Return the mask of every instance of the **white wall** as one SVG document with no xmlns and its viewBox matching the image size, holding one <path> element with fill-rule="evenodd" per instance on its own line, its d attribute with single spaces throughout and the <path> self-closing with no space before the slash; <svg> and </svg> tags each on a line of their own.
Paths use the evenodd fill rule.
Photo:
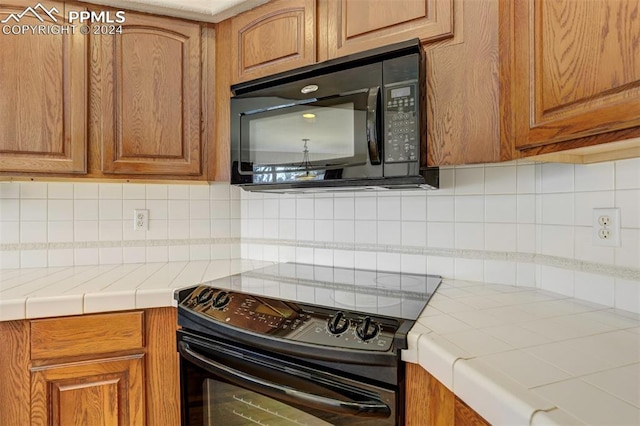
<svg viewBox="0 0 640 426">
<path fill-rule="evenodd" d="M 289 261 L 439 274 L 445 277 L 532 286 L 630 311 L 640 312 L 640 158 L 585 166 L 519 163 L 441 168 L 441 189 L 436 191 L 281 195 L 243 192 L 226 184 L 192 185 L 0 182 L 0 268 L 11 268 L 218 259 L 241 256 L 258 260 Z M 621 248 L 594 247 L 590 238 L 593 207 L 620 207 L 622 219 Z M 133 232 L 133 211 L 136 207 L 150 209 L 150 231 Z"/>
<path fill-rule="evenodd" d="M 435 273 L 452 278 L 539 287 L 563 294 L 640 313 L 640 158 L 592 165 L 536 164 L 523 162 L 448 168 L 441 169 L 441 189 L 437 191 L 397 191 L 304 195 L 278 195 L 243 192 L 241 204 L 243 257 L 262 260 L 292 260 L 330 265 Z M 621 211 L 621 248 L 596 247 L 592 243 L 592 211 L 593 207 L 619 207 Z"/>
</svg>

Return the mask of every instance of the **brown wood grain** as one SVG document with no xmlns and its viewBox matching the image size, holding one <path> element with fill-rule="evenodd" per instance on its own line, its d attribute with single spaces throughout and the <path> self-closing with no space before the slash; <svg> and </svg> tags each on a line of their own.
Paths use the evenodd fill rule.
<svg viewBox="0 0 640 426">
<path fill-rule="evenodd" d="M 215 74 L 213 122 L 215 123 L 213 130 L 213 139 L 208 139 L 211 166 L 209 170 L 208 179 L 212 181 L 230 181 L 230 95 L 232 57 L 229 53 L 228 47 L 230 46 L 232 34 L 231 20 L 227 20 L 218 24 L 216 28 L 215 55 Z"/>
<path fill-rule="evenodd" d="M 513 109 L 514 101 L 511 81 L 515 73 L 513 67 L 514 63 L 511 59 L 513 54 L 513 45 L 511 38 L 513 31 L 514 20 L 510 18 L 513 14 L 513 0 L 498 0 L 498 35 L 499 65 L 499 80 L 500 84 L 499 105 L 500 129 L 500 159 L 506 161 L 519 158 L 521 152 L 515 149 L 515 143 L 514 135 L 515 129 Z"/>
<path fill-rule="evenodd" d="M 0 325 L 0 340 L 2 347 L 0 351 L 0 425 L 28 425 L 30 421 L 30 392 L 29 353 L 29 321 L 2 321 Z"/>
<path fill-rule="evenodd" d="M 322 45 L 326 47 L 329 59 L 390 44 L 414 38 L 418 38 L 423 42 L 433 41 L 453 36 L 453 0 L 396 0 L 391 2 L 387 0 L 319 0 L 328 10 L 326 28 L 326 34 L 319 34 L 319 38 L 326 38 Z"/>
<path fill-rule="evenodd" d="M 0 172 L 86 173 L 86 98 L 87 94 L 86 73 L 86 37 L 78 32 L 74 34 L 34 34 L 29 30 L 22 34 L 3 34 L 0 40 L 0 118 Z M 26 0 L 11 0 L 0 5 L 0 21 L 12 14 L 19 14 L 34 3 Z M 60 2 L 45 1 L 41 2 L 47 9 L 56 8 L 58 24 L 63 24 L 68 11 L 77 7 Z M 43 23 L 31 14 L 24 14 L 18 25 L 51 26 L 52 22 L 47 18 Z"/>
<path fill-rule="evenodd" d="M 31 359 L 35 360 L 105 353 L 137 349 L 142 349 L 144 345 L 143 334 L 143 311 L 102 314 L 36 320 L 31 321 Z"/>
<path fill-rule="evenodd" d="M 640 45 L 637 41 L 640 36 L 640 22 L 637 18 L 640 6 L 636 0 L 610 0 L 595 2 L 560 0 L 554 2 L 519 0 L 514 2 L 512 13 L 504 18 L 513 20 L 512 31 L 505 40 L 513 43 L 512 51 L 513 69 L 512 79 L 503 83 L 510 84 L 513 95 L 512 112 L 514 117 L 515 147 L 522 149 L 640 126 Z"/>
<path fill-rule="evenodd" d="M 175 19 L 128 12 L 122 35 L 91 36 L 91 92 L 90 100 L 92 157 L 94 169 L 101 170 L 104 175 L 137 175 L 176 178 L 187 176 L 196 179 L 203 176 L 203 143 L 201 131 L 202 94 L 201 75 L 201 24 Z"/>
<path fill-rule="evenodd" d="M 418 364 L 406 363 L 406 369 L 405 424 L 408 426 L 422 426 L 426 425 L 435 426 L 449 426 L 454 424 L 455 414 L 454 410 L 455 400 L 455 395 L 443 385 L 439 382 Z"/>
<path fill-rule="evenodd" d="M 36 369 L 32 372 L 31 391 L 32 402 L 31 413 L 31 425 L 72 425 L 89 424 L 112 425 L 144 425 L 144 383 L 143 354 L 126 357 L 103 359 L 80 363 L 52 366 Z"/>
<path fill-rule="evenodd" d="M 427 104 L 428 164 L 434 166 L 493 162 L 511 159 L 511 154 L 501 146 L 499 101 L 500 93 L 498 42 L 498 0 L 478 0 L 471 2 L 456 2 L 456 22 L 462 22 L 462 36 L 456 35 L 456 43 L 425 46 L 427 57 Z"/>
<path fill-rule="evenodd" d="M 471 408 L 461 400 L 457 396 L 455 399 L 455 426 L 489 426 L 489 423 L 483 418 L 479 415 Z"/>
<path fill-rule="evenodd" d="M 239 15 L 231 19 L 231 37 L 230 41 L 231 63 L 231 79 L 232 83 L 248 80 L 314 63 L 316 57 L 315 52 L 315 0 L 276 0 Z"/>
<path fill-rule="evenodd" d="M 151 425 L 176 426 L 180 424 L 179 360 L 176 345 L 177 312 L 176 308 L 156 308 L 145 311 L 145 333 L 147 338 L 146 345 L 145 367 L 146 375 L 146 412 L 147 424 Z"/>
</svg>

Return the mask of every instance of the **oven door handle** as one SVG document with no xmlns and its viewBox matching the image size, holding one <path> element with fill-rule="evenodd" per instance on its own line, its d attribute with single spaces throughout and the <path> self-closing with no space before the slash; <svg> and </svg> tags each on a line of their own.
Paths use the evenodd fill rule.
<svg viewBox="0 0 640 426">
<path fill-rule="evenodd" d="M 178 347 L 179 352 L 184 358 L 200 367 L 213 372 L 223 378 L 237 385 L 262 394 L 272 395 L 281 400 L 293 403 L 301 404 L 308 407 L 340 414 L 363 417 L 376 417 L 385 418 L 390 416 L 391 412 L 390 408 L 380 401 L 371 398 L 367 395 L 362 395 L 371 400 L 360 402 L 351 402 L 338 400 L 300 391 L 290 387 L 265 380 L 224 365 L 208 358 L 194 351 L 184 342 L 179 342 Z"/>
<path fill-rule="evenodd" d="M 379 101 L 380 86 L 369 88 L 368 94 L 367 107 L 367 127 L 366 131 L 370 163 L 373 165 L 377 165 L 381 164 L 381 153 L 379 137 L 378 131 L 379 127 L 378 123 L 379 119 L 381 120 L 382 111 L 378 108 L 379 104 L 378 99 Z"/>
</svg>

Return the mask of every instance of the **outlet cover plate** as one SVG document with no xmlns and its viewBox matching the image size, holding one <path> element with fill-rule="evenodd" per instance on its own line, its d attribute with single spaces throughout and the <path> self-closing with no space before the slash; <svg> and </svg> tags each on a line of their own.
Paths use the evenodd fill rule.
<svg viewBox="0 0 640 426">
<path fill-rule="evenodd" d="M 620 247 L 620 208 L 594 208 L 592 217 L 593 245 L 603 247 Z M 609 224 L 605 226 L 601 225 L 601 219 L 604 215 L 609 218 Z M 608 235 L 608 238 L 602 238 L 602 235 Z M 600 232 L 604 230 L 610 232 Z"/>
</svg>

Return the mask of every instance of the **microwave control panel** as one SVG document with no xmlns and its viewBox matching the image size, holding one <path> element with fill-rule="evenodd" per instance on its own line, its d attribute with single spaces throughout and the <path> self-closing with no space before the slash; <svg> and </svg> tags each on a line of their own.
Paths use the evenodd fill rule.
<svg viewBox="0 0 640 426">
<path fill-rule="evenodd" d="M 386 163 L 414 162 L 419 160 L 419 148 L 420 140 L 419 136 L 418 107 L 419 100 L 417 99 L 416 82 L 395 84 L 391 87 L 385 87 L 385 134 L 384 157 Z"/>
</svg>

